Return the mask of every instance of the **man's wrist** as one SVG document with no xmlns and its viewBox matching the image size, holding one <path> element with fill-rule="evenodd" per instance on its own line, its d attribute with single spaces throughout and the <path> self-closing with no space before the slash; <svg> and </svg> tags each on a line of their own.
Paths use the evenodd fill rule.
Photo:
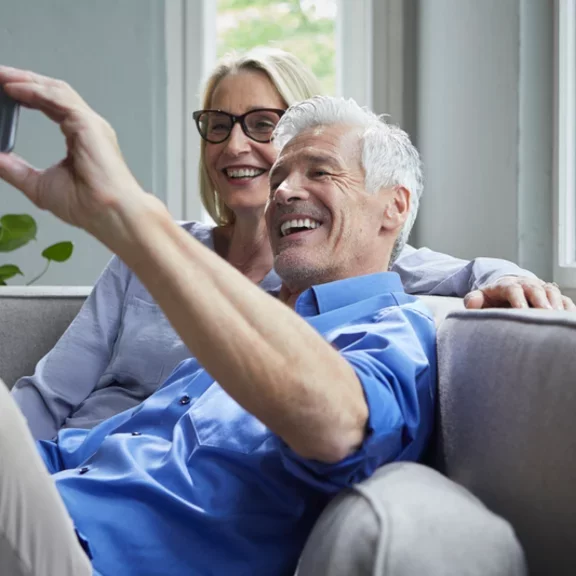
<svg viewBox="0 0 576 576">
<path fill-rule="evenodd" d="M 106 210 L 92 222 L 88 231 L 103 243 L 129 265 L 128 259 L 143 249 L 145 240 L 154 225 L 171 218 L 164 204 L 152 194 L 144 192 L 140 187 L 127 189 L 114 204 L 107 206 Z"/>
</svg>

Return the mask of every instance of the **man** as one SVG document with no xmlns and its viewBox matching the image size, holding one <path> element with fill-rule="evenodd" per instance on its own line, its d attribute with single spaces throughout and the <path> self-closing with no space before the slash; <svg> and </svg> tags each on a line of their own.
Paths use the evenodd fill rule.
<svg viewBox="0 0 576 576">
<path fill-rule="evenodd" d="M 58 122 L 66 138 L 69 153 L 62 163 L 40 172 L 14 156 L 0 155 L 0 176 L 24 192 L 35 204 L 92 233 L 116 253 L 138 274 L 196 358 L 183 362 L 159 390 L 137 408 L 111 418 L 92 430 L 64 430 L 55 442 L 40 442 L 41 463 L 21 419 L 4 390 L 0 402 L 0 566 L 5 574 L 88 574 L 92 569 L 99 574 L 291 574 L 316 517 L 335 493 L 366 478 L 385 462 L 420 458 L 432 425 L 435 367 L 433 321 L 419 302 L 403 293 L 398 277 L 387 271 L 391 254 L 406 240 L 421 186 L 419 158 L 406 135 L 349 102 L 326 98 L 307 102 L 288 112 L 276 131 L 282 152 L 271 174 L 271 198 L 266 215 L 277 269 L 284 282 L 279 299 L 269 296 L 179 228 L 158 200 L 141 190 L 122 159 L 112 129 L 66 84 L 27 72 L 0 67 L 0 83 L 10 95 Z M 43 466 L 54 476 L 55 490 Z"/>
</svg>

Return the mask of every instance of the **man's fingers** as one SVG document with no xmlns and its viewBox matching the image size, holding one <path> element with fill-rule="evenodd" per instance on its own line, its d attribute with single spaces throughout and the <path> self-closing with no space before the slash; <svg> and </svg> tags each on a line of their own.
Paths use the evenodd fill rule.
<svg viewBox="0 0 576 576">
<path fill-rule="evenodd" d="M 46 89 L 32 82 L 19 82 L 4 84 L 4 92 L 25 107 L 41 111 L 53 121 L 59 123 L 63 122 L 66 117 L 67 110 L 60 105 L 54 105 L 50 100 L 46 98 Z"/>
<path fill-rule="evenodd" d="M 464 299 L 464 304 L 467 309 L 480 309 L 484 307 L 485 303 L 485 296 L 481 290 L 476 290 L 467 294 Z"/>
<path fill-rule="evenodd" d="M 0 66 L 0 83 L 6 93 L 24 106 L 42 111 L 55 122 L 62 123 L 71 112 L 80 108 L 87 108 L 86 102 L 65 82 L 40 75 L 32 72 L 15 69 Z"/>
<path fill-rule="evenodd" d="M 524 289 L 525 296 L 533 308 L 548 309 L 552 309 L 553 305 L 549 297 L 548 291 L 546 290 L 545 285 L 536 285 L 532 284 L 530 285 L 526 285 Z"/>
<path fill-rule="evenodd" d="M 18 69 L 0 65 L 0 84 L 15 83 L 27 83 L 32 82 L 44 86 L 62 84 L 64 83 L 60 80 L 49 77 L 27 70 Z"/>
<path fill-rule="evenodd" d="M 0 154 L 0 178 L 4 180 L 21 191 L 33 202 L 37 205 L 37 193 L 39 177 L 39 171 L 34 168 L 21 158 L 13 154 Z"/>
<path fill-rule="evenodd" d="M 11 81 L 15 82 L 20 81 L 26 81 L 31 79 L 33 73 L 28 71 L 14 68 L 6 66 L 0 65 L 0 85 Z"/>
<path fill-rule="evenodd" d="M 76 95 L 73 90 L 65 85 L 38 84 L 34 82 L 17 82 L 5 84 L 4 89 L 7 94 L 24 106 L 41 111 L 52 120 L 58 123 L 62 123 L 70 114 L 73 111 L 78 109 L 83 103 Z"/>
</svg>

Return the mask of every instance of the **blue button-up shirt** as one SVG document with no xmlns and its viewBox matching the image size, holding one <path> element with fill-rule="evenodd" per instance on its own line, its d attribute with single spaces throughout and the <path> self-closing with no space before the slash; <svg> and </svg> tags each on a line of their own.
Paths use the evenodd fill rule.
<svg viewBox="0 0 576 576">
<path fill-rule="evenodd" d="M 39 441 L 39 448 L 86 548 L 90 551 L 96 573 L 108 576 L 184 575 L 251 576 L 292 575 L 307 535 L 324 506 L 335 493 L 370 476 L 382 464 L 396 460 L 417 460 L 422 453 L 432 426 L 435 384 L 435 333 L 433 320 L 420 300 L 405 294 L 397 273 L 381 273 L 315 286 L 300 295 L 295 309 L 351 363 L 362 385 L 370 412 L 364 442 L 356 452 L 334 465 L 308 460 L 297 455 L 274 433 L 232 399 L 193 358 L 182 362 L 159 390 L 139 406 L 107 420 L 92 430 L 70 429 L 60 431 L 55 442 Z"/>
</svg>

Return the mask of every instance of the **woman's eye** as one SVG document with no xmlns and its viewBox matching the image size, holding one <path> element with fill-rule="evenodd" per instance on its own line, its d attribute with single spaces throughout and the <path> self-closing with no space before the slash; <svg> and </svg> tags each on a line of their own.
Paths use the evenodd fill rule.
<svg viewBox="0 0 576 576">
<path fill-rule="evenodd" d="M 323 170 L 315 170 L 313 173 L 314 177 L 321 177 L 329 175 L 327 174 L 329 173 Z"/>
</svg>

